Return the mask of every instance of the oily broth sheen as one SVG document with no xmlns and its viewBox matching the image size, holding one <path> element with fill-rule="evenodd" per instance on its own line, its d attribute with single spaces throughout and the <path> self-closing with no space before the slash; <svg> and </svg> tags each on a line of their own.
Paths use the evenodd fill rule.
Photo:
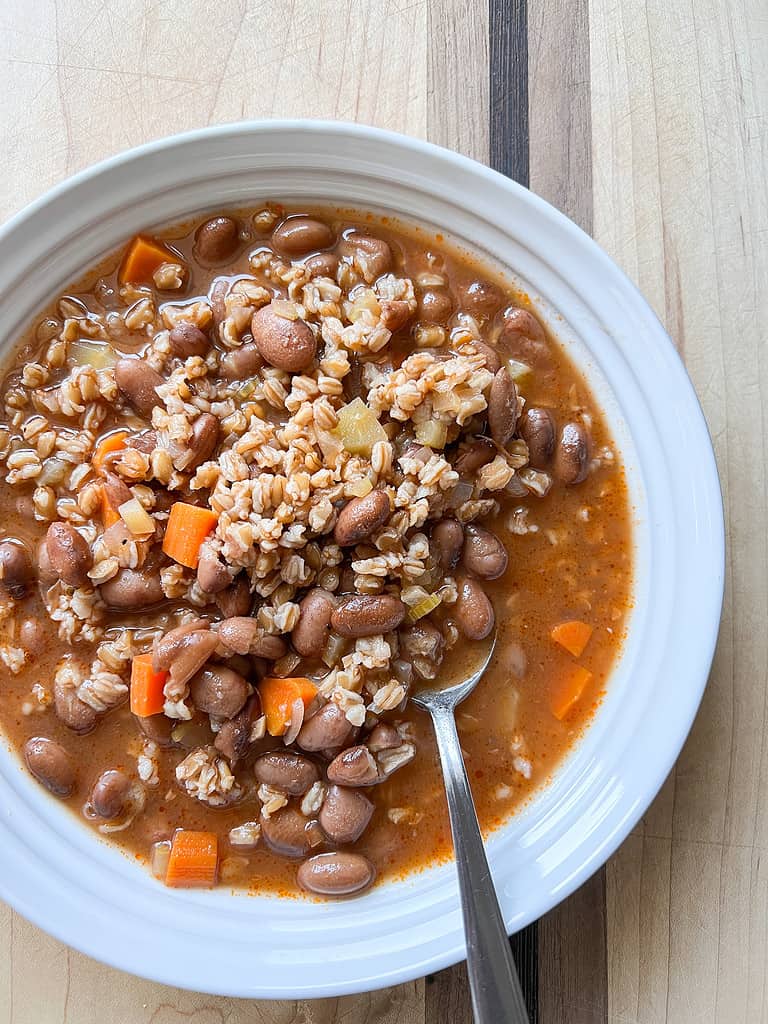
<svg viewBox="0 0 768 1024">
<path fill-rule="evenodd" d="M 599 704 L 623 639 L 626 616 L 631 605 L 632 555 L 630 509 L 624 472 L 617 457 L 571 489 L 556 485 L 545 498 L 509 499 L 496 521 L 486 521 L 508 548 L 510 565 L 502 578 L 482 584 L 494 604 L 498 628 L 497 653 L 482 682 L 458 711 L 458 728 L 480 820 L 485 832 L 499 826 L 547 780 L 590 722 Z M 354 849 L 373 860 L 380 878 L 395 878 L 451 856 L 451 842 L 435 745 L 427 716 L 410 706 L 396 718 L 412 722 L 418 751 L 416 759 L 375 789 L 375 817 Z M 160 753 L 161 785 L 147 790 L 146 812 L 110 839 L 139 860 L 147 860 L 152 842 L 168 839 L 176 827 L 215 831 L 220 837 L 223 885 L 294 894 L 296 863 L 273 855 L 262 846 L 253 851 L 228 850 L 225 838 L 230 828 L 258 817 L 259 802 L 247 799 L 230 809 L 212 809 L 184 795 L 172 780 L 180 752 Z M 50 687 L 55 667 L 64 650 L 50 625 L 34 661 L 15 677 L 3 667 L 0 724 L 17 752 L 31 735 L 46 735 L 60 742 L 78 763 L 79 787 L 67 803 L 78 816 L 92 783 L 106 768 L 121 768 L 133 776 L 141 741 L 127 704 L 106 715 L 92 734 L 78 738 L 52 712 L 23 716 L 20 706 L 37 680 Z M 452 291 L 475 279 L 493 280 L 520 306 L 529 304 L 497 270 L 448 245 L 440 234 L 387 217 L 322 206 L 287 207 L 287 211 L 315 214 L 339 229 L 358 226 L 387 240 L 398 258 L 397 273 L 413 277 L 434 268 L 424 253 L 436 253 L 439 271 L 448 277 Z M 606 422 L 584 378 L 551 336 L 551 372 L 522 390 L 527 403 L 548 405 L 562 424 L 578 406 L 590 412 L 593 453 L 613 444 Z M 574 659 L 551 641 L 548 633 L 557 622 L 584 618 L 596 631 L 579 663 L 593 672 L 593 680 L 572 714 L 560 723 L 549 708 L 550 697 L 574 666 Z M 179 252 L 193 269 L 183 299 L 207 292 L 212 277 L 248 273 L 247 253 L 264 241 L 254 237 L 240 257 L 224 267 L 200 268 L 192 259 L 192 241 L 201 218 L 154 232 Z M 48 525 L 35 522 L 31 513 L 31 488 L 12 488 L 0 483 L 0 507 L 8 535 L 21 537 L 34 551 Z M 114 286 L 122 249 L 100 263 L 64 293 L 92 300 L 99 279 Z M 442 672 L 455 677 L 474 666 L 485 644 L 462 641 L 446 655 Z M 17 347 L 11 369 L 38 356 L 44 348 L 31 332 Z M 511 643 L 521 644 L 527 656 L 527 673 L 521 681 L 511 674 Z M 520 736 L 533 771 L 528 779 L 516 769 L 513 741 Z M 530 531 L 521 536 L 508 529 L 515 508 L 526 508 Z M 36 593 L 24 601 L 24 615 L 47 617 Z M 249 211 L 234 211 L 247 224 Z"/>
</svg>

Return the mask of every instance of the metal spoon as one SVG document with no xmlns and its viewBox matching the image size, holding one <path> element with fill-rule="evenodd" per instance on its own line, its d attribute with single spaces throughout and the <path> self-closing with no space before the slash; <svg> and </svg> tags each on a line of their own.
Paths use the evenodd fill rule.
<svg viewBox="0 0 768 1024">
<path fill-rule="evenodd" d="M 495 645 L 495 636 L 484 662 L 474 674 L 460 683 L 441 689 L 424 689 L 411 694 L 411 702 L 431 714 L 445 782 L 451 828 L 456 858 L 467 950 L 467 963 L 473 1009 L 476 1024 L 528 1024 L 528 1015 L 484 849 L 475 807 L 469 786 L 454 717 L 456 707 L 472 692 L 491 661 Z"/>
</svg>

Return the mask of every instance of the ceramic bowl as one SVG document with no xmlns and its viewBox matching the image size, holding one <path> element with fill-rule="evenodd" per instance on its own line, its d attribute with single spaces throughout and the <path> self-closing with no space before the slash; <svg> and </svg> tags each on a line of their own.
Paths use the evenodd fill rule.
<svg viewBox="0 0 768 1024">
<path fill-rule="evenodd" d="M 671 769 L 697 710 L 711 662 L 720 614 L 723 583 L 723 520 L 719 484 L 708 432 L 691 384 L 669 339 L 643 297 L 604 252 L 571 221 L 521 186 L 469 159 L 416 140 L 358 125 L 278 121 L 229 125 L 165 139 L 115 157 L 68 180 L 28 207 L 0 230 L 0 320 L 4 345 L 9 345 L 42 305 L 101 256 L 140 229 L 202 211 L 255 203 L 265 198 L 328 201 L 389 211 L 431 225 L 507 267 L 584 371 L 607 415 L 627 470 L 633 509 L 636 575 L 627 641 L 596 720 L 546 788 L 488 841 L 488 852 L 507 927 L 517 931 L 566 897 L 605 861 L 638 820 Z M 330 902 L 167 889 L 124 855 L 99 840 L 33 782 L 12 753 L 0 751 L 0 896 L 30 920 L 75 948 L 124 970 L 170 984 L 233 996 L 289 998 L 339 995 L 402 982 L 441 969 L 465 956 L 455 870 L 448 864 L 376 888 L 357 900 Z"/>
</svg>

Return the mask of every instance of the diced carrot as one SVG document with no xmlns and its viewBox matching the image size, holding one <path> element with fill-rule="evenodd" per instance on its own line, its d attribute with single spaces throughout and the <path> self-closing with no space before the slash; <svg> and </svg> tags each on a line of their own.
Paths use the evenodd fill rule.
<svg viewBox="0 0 768 1024">
<path fill-rule="evenodd" d="M 107 488 L 101 485 L 101 512 L 103 525 L 106 530 L 120 520 L 121 517 L 117 509 L 115 509 L 110 501 Z"/>
<path fill-rule="evenodd" d="M 132 661 L 130 688 L 130 710 L 139 717 L 149 717 L 162 712 L 165 700 L 164 693 L 164 686 L 168 676 L 168 671 L 154 671 L 152 663 L 152 654 L 148 653 L 135 656 Z"/>
<path fill-rule="evenodd" d="M 136 284 L 153 284 L 153 273 L 164 263 L 180 263 L 179 257 L 166 246 L 155 238 L 143 235 L 137 235 L 128 246 L 119 270 L 118 279 L 121 284 L 131 283 Z"/>
<path fill-rule="evenodd" d="M 307 708 L 317 695 L 317 687 L 307 677 L 264 677 L 258 685 L 258 689 L 261 701 L 262 710 L 266 717 L 266 727 L 269 734 L 273 736 L 284 735 L 291 721 L 293 704 L 299 697 Z"/>
<path fill-rule="evenodd" d="M 117 430 L 102 437 L 97 444 L 91 461 L 94 469 L 99 473 L 103 471 L 105 461 L 109 455 L 119 452 L 126 447 L 125 442 L 130 433 L 126 430 Z"/>
<path fill-rule="evenodd" d="M 212 510 L 182 502 L 175 502 L 171 508 L 163 543 L 163 552 L 180 564 L 193 569 L 197 568 L 202 545 L 208 535 L 215 529 L 218 519 L 217 515 Z"/>
<path fill-rule="evenodd" d="M 577 666 L 565 681 L 560 685 L 552 696 L 550 706 L 555 717 L 559 720 L 564 719 L 579 700 L 593 677 L 591 672 L 582 666 Z"/>
<path fill-rule="evenodd" d="M 216 883 L 218 862 L 218 841 L 215 833 L 182 829 L 176 832 L 173 838 L 165 880 L 166 885 L 172 887 L 199 887 L 210 888 Z"/>
<path fill-rule="evenodd" d="M 557 643 L 576 658 L 580 657 L 587 645 L 594 631 L 593 625 L 575 619 L 557 624 L 551 631 L 550 635 L 552 640 Z"/>
</svg>

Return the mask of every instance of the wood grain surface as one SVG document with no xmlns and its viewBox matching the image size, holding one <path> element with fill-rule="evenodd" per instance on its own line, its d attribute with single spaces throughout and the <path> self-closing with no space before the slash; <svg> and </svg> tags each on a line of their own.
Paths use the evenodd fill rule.
<svg viewBox="0 0 768 1024">
<path fill-rule="evenodd" d="M 768 1020 L 768 700 L 768 527 L 766 465 L 768 363 L 768 12 L 764 0 L 374 0 L 273 1 L 231 0 L 4 0 L 0 6 L 0 132 L 5 170 L 0 202 L 2 220 L 75 170 L 129 146 L 179 130 L 240 118 L 307 116 L 356 120 L 410 133 L 455 148 L 524 181 L 588 229 L 638 284 L 674 338 L 701 398 L 718 455 L 728 522 L 729 559 L 724 619 L 713 673 L 699 716 L 676 768 L 646 816 L 604 870 L 559 908 L 513 941 L 532 1012 L 538 1024 L 766 1024 Z M 468 1024 L 471 1018 L 463 967 L 381 993 L 317 1002 L 258 1003 L 202 996 L 135 979 L 69 950 L 5 908 L 0 908 L 0 1023 L 34 1024 Z"/>
</svg>

